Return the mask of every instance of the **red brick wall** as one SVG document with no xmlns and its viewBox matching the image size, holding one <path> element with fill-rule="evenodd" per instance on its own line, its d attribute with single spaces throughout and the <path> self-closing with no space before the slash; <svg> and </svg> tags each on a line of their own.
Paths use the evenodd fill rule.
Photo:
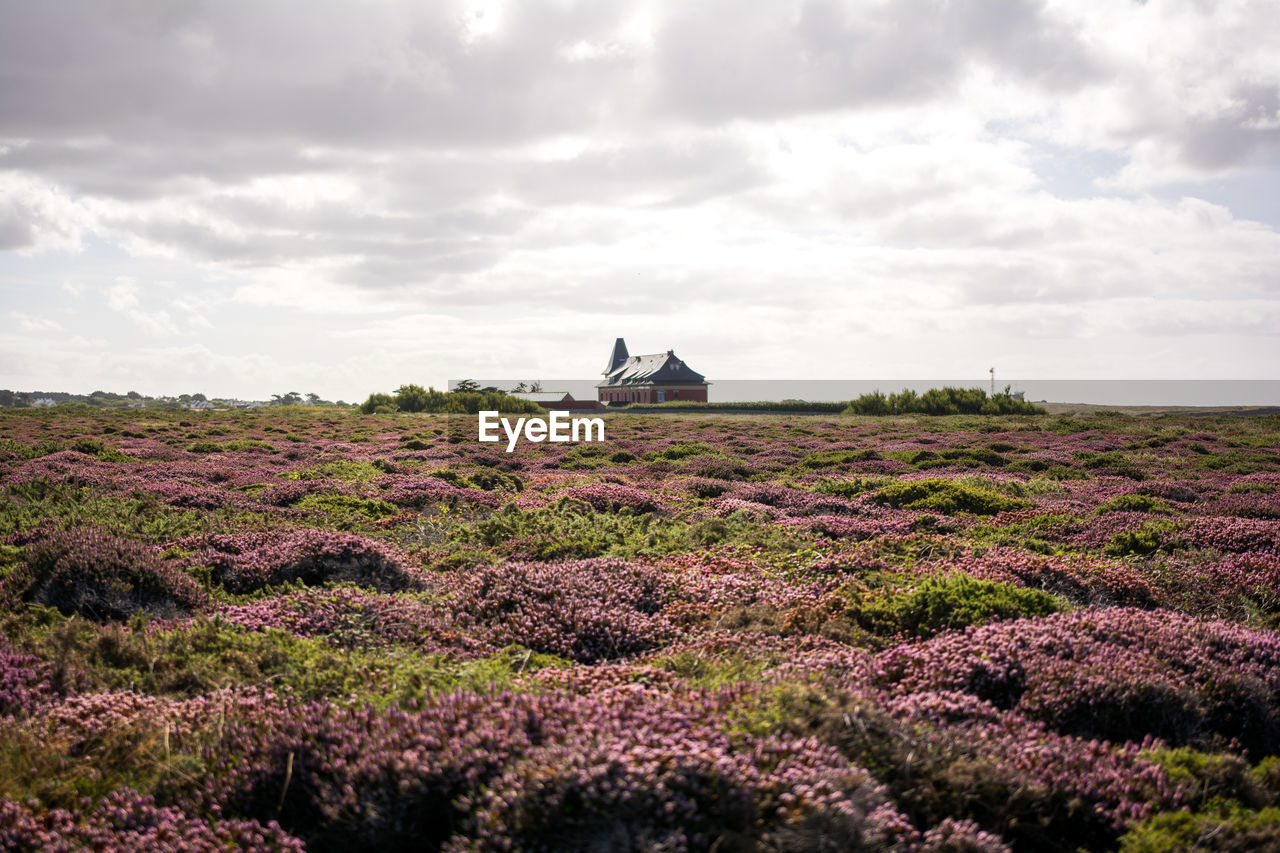
<svg viewBox="0 0 1280 853">
<path fill-rule="evenodd" d="M 625 403 L 658 403 L 657 392 L 664 391 L 667 402 L 707 402 L 707 390 L 706 386 L 682 387 L 641 387 L 604 388 L 598 389 L 599 400 L 607 404 L 612 402 Z"/>
</svg>

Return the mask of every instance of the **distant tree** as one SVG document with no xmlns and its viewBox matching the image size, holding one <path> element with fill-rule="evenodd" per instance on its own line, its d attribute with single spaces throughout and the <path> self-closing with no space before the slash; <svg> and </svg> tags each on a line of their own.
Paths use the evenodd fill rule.
<svg viewBox="0 0 1280 853">
<path fill-rule="evenodd" d="M 523 393 L 527 392 L 527 387 L 525 383 L 521 381 L 513 388 L 511 393 Z"/>
<path fill-rule="evenodd" d="M 192 395 L 184 393 L 178 396 L 178 402 L 184 404 L 188 404 L 193 401 Z"/>
<path fill-rule="evenodd" d="M 478 383 L 469 379 L 465 379 L 457 382 L 452 390 L 454 393 L 466 393 L 479 391 L 480 387 Z"/>
<path fill-rule="evenodd" d="M 323 402 L 319 395 L 313 392 L 308 392 L 306 395 L 307 404 L 312 406 L 321 404 Z"/>
<path fill-rule="evenodd" d="M 134 401 L 143 399 L 143 396 L 137 392 L 132 390 L 126 393 L 127 399 L 136 400 Z"/>
<path fill-rule="evenodd" d="M 483 393 L 506 393 L 504 391 L 496 386 L 489 385 L 491 386 L 485 386 L 479 390 Z"/>
<path fill-rule="evenodd" d="M 529 392 L 534 393 L 539 393 L 543 391 L 543 386 L 540 380 L 535 380 L 530 383 L 529 388 Z"/>
<path fill-rule="evenodd" d="M 207 401 L 207 397 L 202 393 L 197 393 L 190 395 L 190 400 L 198 402 L 203 402 Z"/>
<path fill-rule="evenodd" d="M 365 414 L 375 414 L 392 413 L 396 411 L 397 405 L 395 398 L 388 394 L 375 392 L 371 394 L 367 400 L 360 407 L 361 412 Z"/>
<path fill-rule="evenodd" d="M 404 384 L 397 389 L 394 399 L 400 410 L 406 412 L 422 412 L 427 409 L 429 402 L 428 391 L 421 386 L 414 384 Z"/>
<path fill-rule="evenodd" d="M 845 411 L 850 414 L 870 415 L 881 416 L 890 414 L 892 410 L 889 400 L 881 391 L 877 390 L 863 395 L 850 402 L 848 407 Z"/>
</svg>

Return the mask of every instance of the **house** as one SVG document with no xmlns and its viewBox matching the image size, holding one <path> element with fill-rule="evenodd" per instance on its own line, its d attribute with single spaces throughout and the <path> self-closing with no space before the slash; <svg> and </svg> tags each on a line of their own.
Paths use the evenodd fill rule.
<svg viewBox="0 0 1280 853">
<path fill-rule="evenodd" d="M 629 403 L 657 403 L 677 401 L 696 402 L 707 402 L 708 384 L 704 376 L 693 370 L 670 350 L 663 353 L 633 356 L 629 354 L 623 338 L 618 338 L 614 345 L 607 368 L 603 373 L 605 380 L 597 386 L 599 400 L 607 405 L 620 406 Z"/>
<path fill-rule="evenodd" d="M 558 391 L 556 392 L 512 392 L 510 396 L 530 401 L 547 410 L 595 410 L 605 408 L 602 404 L 596 401 L 584 400 L 580 401 L 576 400 L 568 392 Z"/>
</svg>

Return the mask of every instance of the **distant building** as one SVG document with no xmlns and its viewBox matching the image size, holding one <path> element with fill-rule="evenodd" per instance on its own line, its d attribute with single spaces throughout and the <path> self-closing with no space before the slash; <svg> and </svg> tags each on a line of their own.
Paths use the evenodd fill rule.
<svg viewBox="0 0 1280 853">
<path fill-rule="evenodd" d="M 623 338 L 617 338 L 604 374 L 605 380 L 597 386 L 599 401 L 608 405 L 620 406 L 630 403 L 657 403 L 677 401 L 692 402 L 706 402 L 708 385 L 704 376 L 693 370 L 670 350 L 664 353 L 630 356 Z"/>
<path fill-rule="evenodd" d="M 558 391 L 556 392 L 515 392 L 510 394 L 512 396 L 533 402 L 545 409 L 552 410 L 595 410 L 603 408 L 602 404 L 596 401 L 585 400 L 581 401 L 575 400 L 568 392 Z"/>
</svg>

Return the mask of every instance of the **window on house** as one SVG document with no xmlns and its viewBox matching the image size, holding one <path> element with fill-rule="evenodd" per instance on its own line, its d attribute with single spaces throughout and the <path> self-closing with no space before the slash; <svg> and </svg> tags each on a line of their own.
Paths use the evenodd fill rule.
<svg viewBox="0 0 1280 853">
<path fill-rule="evenodd" d="M 657 396 L 657 402 L 661 403 L 665 401 L 665 392 L 661 391 L 656 392 Z"/>
</svg>

